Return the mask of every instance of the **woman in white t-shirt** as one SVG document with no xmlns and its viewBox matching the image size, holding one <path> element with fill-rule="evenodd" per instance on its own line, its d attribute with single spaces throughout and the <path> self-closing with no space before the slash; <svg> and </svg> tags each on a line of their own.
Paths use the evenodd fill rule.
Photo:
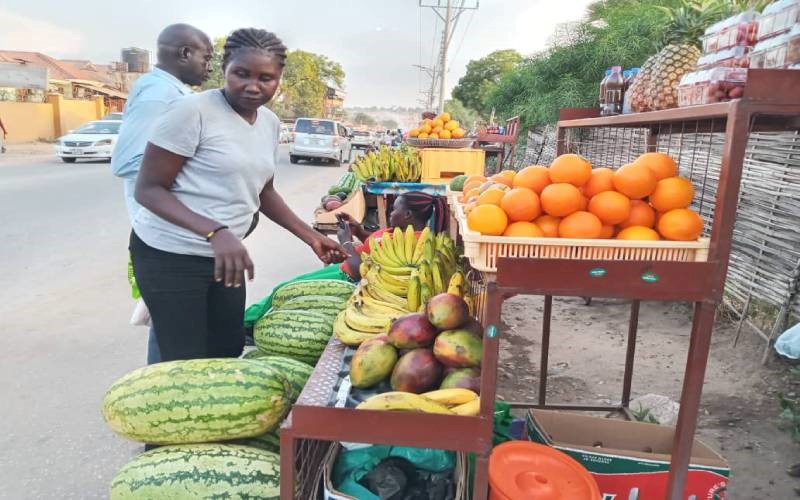
<svg viewBox="0 0 800 500">
<path fill-rule="evenodd" d="M 319 234 L 294 214 L 274 188 L 273 178 L 277 162 L 280 127 L 278 117 L 264 106 L 275 94 L 285 62 L 286 48 L 274 34 L 258 29 L 243 29 L 232 32 L 225 44 L 222 65 L 225 76 L 225 88 L 206 91 L 176 100 L 166 111 L 146 149 L 135 191 L 135 198 L 144 207 L 134 218 L 130 246 L 135 275 L 143 298 L 149 309 L 163 360 L 239 356 L 244 344 L 243 316 L 245 303 L 245 274 L 252 280 L 254 266 L 242 241 L 252 228 L 255 214 L 259 211 L 308 244 L 324 263 L 341 262 L 347 255 L 335 241 Z"/>
</svg>

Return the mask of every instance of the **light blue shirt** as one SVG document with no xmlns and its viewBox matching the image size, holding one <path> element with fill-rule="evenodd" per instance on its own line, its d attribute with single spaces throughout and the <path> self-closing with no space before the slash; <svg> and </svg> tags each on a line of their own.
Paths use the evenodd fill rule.
<svg viewBox="0 0 800 500">
<path fill-rule="evenodd" d="M 124 191 L 129 218 L 132 222 L 136 214 L 141 207 L 134 199 L 135 184 L 146 146 L 159 120 L 171 102 L 180 97 L 192 93 L 192 90 L 171 74 L 156 67 L 149 73 L 139 78 L 135 83 L 129 95 L 124 112 L 124 118 L 112 157 L 111 170 L 114 175 L 123 179 Z"/>
</svg>

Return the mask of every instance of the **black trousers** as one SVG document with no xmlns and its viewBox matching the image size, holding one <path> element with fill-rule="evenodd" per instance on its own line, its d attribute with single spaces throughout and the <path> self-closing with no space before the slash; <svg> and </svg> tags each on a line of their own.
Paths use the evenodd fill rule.
<svg viewBox="0 0 800 500">
<path fill-rule="evenodd" d="M 244 285 L 238 288 L 228 287 L 213 280 L 214 258 L 178 254 L 162 251 L 148 246 L 132 231 L 129 246 L 131 254 L 135 277 L 142 297 L 150 312 L 162 361 L 219 357 L 236 357 L 241 354 L 244 344 L 243 319 L 246 295 Z"/>
</svg>

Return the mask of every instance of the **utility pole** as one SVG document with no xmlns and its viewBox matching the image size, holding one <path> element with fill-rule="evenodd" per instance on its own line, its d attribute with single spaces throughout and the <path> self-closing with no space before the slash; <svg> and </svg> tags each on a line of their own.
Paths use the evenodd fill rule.
<svg viewBox="0 0 800 500">
<path fill-rule="evenodd" d="M 443 113 L 447 79 L 447 53 L 460 16 L 465 10 L 476 10 L 479 6 L 479 0 L 474 0 L 474 4 L 469 0 L 419 0 L 419 6 L 431 8 L 434 12 L 444 23 L 442 38 L 437 66 L 433 68 L 431 74 L 430 109 L 433 105 L 433 98 L 438 76 L 438 112 Z"/>
</svg>

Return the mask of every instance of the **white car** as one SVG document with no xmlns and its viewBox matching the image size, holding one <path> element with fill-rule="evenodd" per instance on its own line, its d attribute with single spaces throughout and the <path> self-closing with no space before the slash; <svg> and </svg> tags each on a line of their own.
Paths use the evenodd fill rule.
<svg viewBox="0 0 800 500">
<path fill-rule="evenodd" d="M 377 146 L 376 140 L 372 133 L 368 131 L 361 131 L 357 130 L 352 133 L 353 137 L 351 142 L 353 148 L 358 149 L 365 149 Z"/>
<path fill-rule="evenodd" d="M 280 130 L 280 143 L 287 143 L 291 142 L 293 134 L 290 126 L 281 123 Z"/>
<path fill-rule="evenodd" d="M 345 162 L 349 162 L 351 158 L 351 138 L 345 126 L 339 122 L 327 119 L 299 118 L 295 121 L 294 134 L 294 140 L 290 146 L 290 163 L 297 163 L 301 159 L 311 160 L 318 159 L 332 160 L 337 165 Z"/>
<path fill-rule="evenodd" d="M 110 160 L 119 134 L 121 120 L 101 120 L 90 122 L 60 138 L 56 142 L 55 153 L 66 163 L 74 163 L 78 158 L 91 159 L 104 158 Z"/>
</svg>

